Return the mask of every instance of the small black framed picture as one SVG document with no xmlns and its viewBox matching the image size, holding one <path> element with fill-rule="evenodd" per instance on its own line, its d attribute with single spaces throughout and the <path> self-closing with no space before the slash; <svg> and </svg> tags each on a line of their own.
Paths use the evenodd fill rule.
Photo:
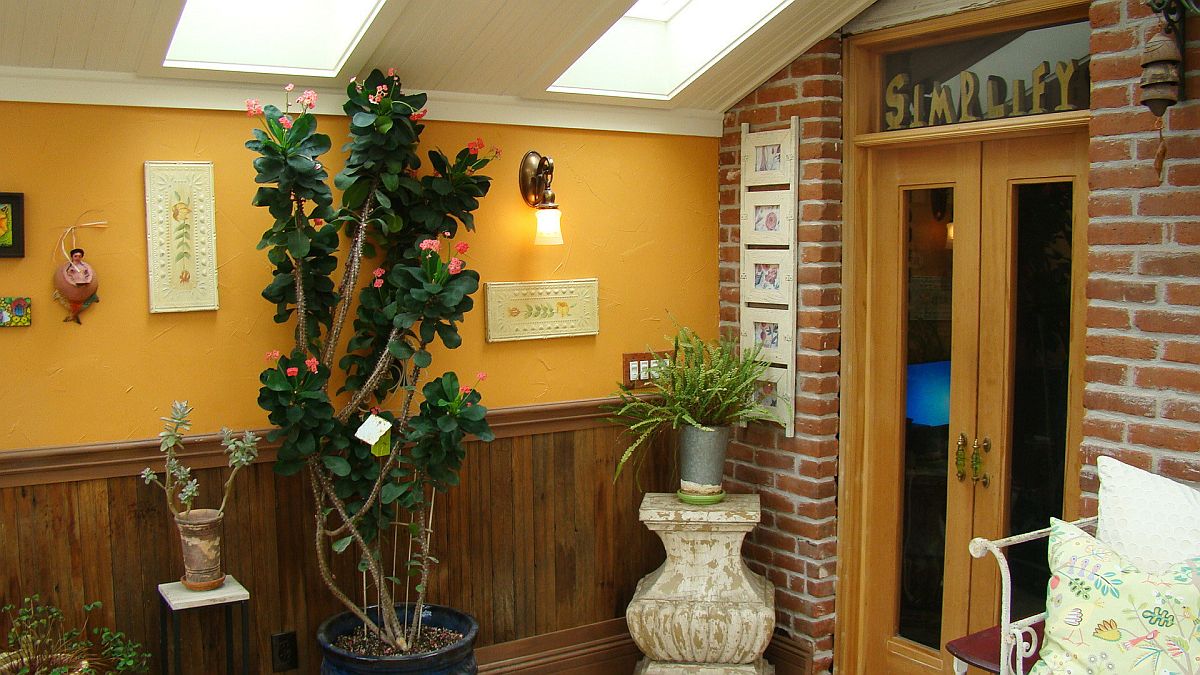
<svg viewBox="0 0 1200 675">
<path fill-rule="evenodd" d="M 8 193 L 0 192 L 0 258 L 24 258 L 24 248 L 25 230 L 26 226 L 24 214 L 24 200 L 23 193 Z"/>
</svg>

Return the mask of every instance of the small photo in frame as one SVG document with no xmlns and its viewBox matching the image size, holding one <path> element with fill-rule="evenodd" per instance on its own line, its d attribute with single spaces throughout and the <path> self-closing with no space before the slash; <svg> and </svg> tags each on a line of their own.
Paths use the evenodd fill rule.
<svg viewBox="0 0 1200 675">
<path fill-rule="evenodd" d="M 772 411 L 785 428 L 789 437 L 793 432 L 793 408 L 792 403 L 793 389 L 791 372 L 786 368 L 769 367 L 756 385 L 755 397 L 758 402 Z"/>
<path fill-rule="evenodd" d="M 758 250 L 748 249 L 743 251 L 742 268 L 741 298 L 743 302 L 775 304 L 791 306 L 794 302 L 795 290 L 795 270 L 793 253 L 789 250 Z"/>
<path fill-rule="evenodd" d="M 764 192 L 742 192 L 740 242 L 750 245 L 788 245 L 795 233 L 795 217 L 796 205 L 791 191 L 768 191 Z"/>
<path fill-rule="evenodd" d="M 743 186 L 768 185 L 789 185 L 795 180 L 797 138 L 794 130 L 790 128 L 785 130 L 747 133 L 742 134 L 742 182 Z"/>
<path fill-rule="evenodd" d="M 23 193 L 6 193 L 0 192 L 0 258 L 24 258 L 26 222 L 25 224 Z"/>
<path fill-rule="evenodd" d="M 793 362 L 795 353 L 794 342 L 794 314 L 789 310 L 750 308 L 743 308 L 741 316 L 741 347 L 746 349 L 757 347 L 761 349 L 760 359 L 771 363 L 786 364 Z"/>
</svg>

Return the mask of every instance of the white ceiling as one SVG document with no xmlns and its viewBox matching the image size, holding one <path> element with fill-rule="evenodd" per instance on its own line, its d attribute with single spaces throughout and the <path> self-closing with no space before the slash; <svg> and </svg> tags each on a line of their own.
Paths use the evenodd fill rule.
<svg viewBox="0 0 1200 675">
<path fill-rule="evenodd" d="M 347 79 L 372 67 L 396 68 L 406 89 L 431 92 L 431 118 L 720 136 L 722 113 L 813 44 L 836 31 L 875 0 L 797 0 L 668 102 L 545 92 L 546 88 L 631 6 L 634 0 L 388 0 L 337 78 L 286 78 L 279 76 L 165 68 L 161 65 L 184 0 L 0 0 L 0 100 L 233 108 L 245 98 L 260 96 L 286 79 L 330 94 L 318 111 L 335 112 Z"/>
</svg>

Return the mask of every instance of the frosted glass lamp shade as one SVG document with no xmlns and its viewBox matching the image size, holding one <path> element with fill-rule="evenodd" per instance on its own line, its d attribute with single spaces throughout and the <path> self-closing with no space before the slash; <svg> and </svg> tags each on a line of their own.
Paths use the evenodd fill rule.
<svg viewBox="0 0 1200 675">
<path fill-rule="evenodd" d="M 559 245 L 563 244 L 560 226 L 561 212 L 558 208 L 538 208 L 536 212 L 537 227 L 534 245 Z"/>
</svg>

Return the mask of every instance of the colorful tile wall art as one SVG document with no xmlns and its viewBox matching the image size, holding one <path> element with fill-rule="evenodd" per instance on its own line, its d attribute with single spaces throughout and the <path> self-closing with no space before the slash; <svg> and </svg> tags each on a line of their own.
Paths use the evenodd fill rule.
<svg viewBox="0 0 1200 675">
<path fill-rule="evenodd" d="M 0 327 L 27 327 L 31 325 L 31 298 L 19 296 L 0 296 Z"/>
</svg>

